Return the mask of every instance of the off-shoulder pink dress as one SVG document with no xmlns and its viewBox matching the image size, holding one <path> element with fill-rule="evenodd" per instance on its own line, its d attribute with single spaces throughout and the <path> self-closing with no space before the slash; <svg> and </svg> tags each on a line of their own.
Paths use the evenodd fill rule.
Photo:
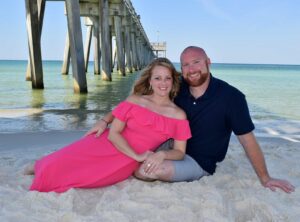
<svg viewBox="0 0 300 222">
<path fill-rule="evenodd" d="M 64 192 L 71 188 L 93 188 L 111 185 L 126 179 L 139 167 L 139 163 L 116 149 L 111 142 L 107 139 L 109 130 L 106 130 L 100 137 L 96 138 L 92 135 L 83 138 L 37 161 L 35 165 L 35 177 L 30 189 L 42 192 L 48 192 L 52 191 L 59 192 Z M 154 151 L 159 145 L 170 138 L 178 140 L 186 140 L 191 137 L 191 134 L 188 121 L 171 118 L 159 114 L 139 105 L 127 101 L 123 101 L 113 110 L 112 114 L 121 121 L 126 122 L 126 126 L 122 132 L 122 134 L 132 148 L 138 153 L 142 153 L 148 150 Z"/>
</svg>

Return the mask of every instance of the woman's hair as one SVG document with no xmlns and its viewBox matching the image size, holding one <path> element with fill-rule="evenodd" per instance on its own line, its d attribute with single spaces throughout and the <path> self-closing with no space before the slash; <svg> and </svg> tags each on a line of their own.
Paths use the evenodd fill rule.
<svg viewBox="0 0 300 222">
<path fill-rule="evenodd" d="M 142 70 L 142 73 L 140 77 L 136 82 L 133 88 L 133 94 L 138 95 L 151 95 L 153 92 L 152 88 L 150 85 L 150 81 L 152 74 L 152 70 L 157 66 L 161 66 L 166 68 L 170 70 L 173 82 L 172 88 L 169 94 L 170 99 L 173 100 L 177 94 L 179 90 L 180 86 L 180 75 L 176 70 L 174 66 L 171 61 L 166 58 L 156 58 L 146 66 L 146 68 Z"/>
</svg>

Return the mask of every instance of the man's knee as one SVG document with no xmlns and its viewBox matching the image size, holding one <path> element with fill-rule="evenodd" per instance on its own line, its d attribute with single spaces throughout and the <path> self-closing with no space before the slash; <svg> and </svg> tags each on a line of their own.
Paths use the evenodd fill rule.
<svg viewBox="0 0 300 222">
<path fill-rule="evenodd" d="M 164 161 L 160 168 L 156 171 L 156 175 L 159 180 L 171 182 L 175 172 L 174 166 L 172 162 L 173 161 Z"/>
</svg>

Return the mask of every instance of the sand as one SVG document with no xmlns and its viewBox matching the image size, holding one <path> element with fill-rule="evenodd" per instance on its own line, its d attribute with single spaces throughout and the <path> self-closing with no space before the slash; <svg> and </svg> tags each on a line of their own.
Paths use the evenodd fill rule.
<svg viewBox="0 0 300 222">
<path fill-rule="evenodd" d="M 0 222 L 13 221 L 18 222 L 27 221 L 57 221 L 66 222 L 89 221 L 121 222 L 137 221 L 141 222 L 174 221 L 184 221 L 188 222 L 199 221 L 249 221 L 253 222 L 258 221 L 299 221 L 300 215 L 300 157 L 299 142 L 277 137 L 259 137 L 258 139 L 263 149 L 270 174 L 274 177 L 288 179 L 296 188 L 295 192 L 289 194 L 279 191 L 273 192 L 260 184 L 242 148 L 233 138 L 226 159 L 218 165 L 217 172 L 213 175 L 194 182 L 167 183 L 161 182 L 143 182 L 132 178 L 110 187 L 94 189 L 72 189 L 62 194 L 30 192 L 28 190 L 33 177 L 23 175 L 24 166 L 30 162 L 82 136 L 84 132 L 80 131 L 72 132 L 55 132 L 0 134 Z"/>
</svg>

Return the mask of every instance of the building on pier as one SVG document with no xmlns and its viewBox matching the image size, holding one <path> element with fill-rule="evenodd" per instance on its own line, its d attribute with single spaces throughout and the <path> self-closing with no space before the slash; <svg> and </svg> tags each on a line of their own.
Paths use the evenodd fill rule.
<svg viewBox="0 0 300 222">
<path fill-rule="evenodd" d="M 156 57 L 166 57 L 166 53 L 167 49 L 166 51 L 167 46 L 166 42 L 152 42 L 151 45 L 153 49 L 153 51 Z"/>
</svg>

